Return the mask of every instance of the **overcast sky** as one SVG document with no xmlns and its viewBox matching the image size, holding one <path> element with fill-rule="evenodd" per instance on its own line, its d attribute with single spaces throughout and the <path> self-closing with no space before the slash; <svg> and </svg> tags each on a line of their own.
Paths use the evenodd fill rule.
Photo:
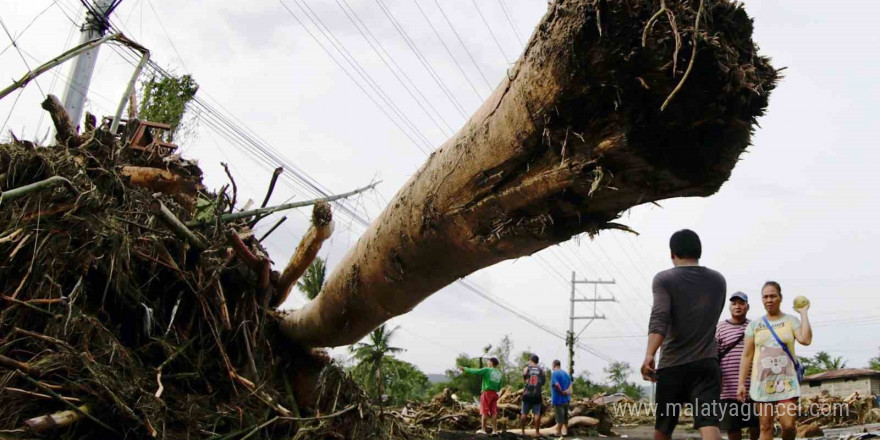
<svg viewBox="0 0 880 440">
<path fill-rule="evenodd" d="M 877 33 L 857 31 L 874 28 L 880 3 L 848 0 L 838 2 L 763 0 L 745 3 L 756 24 L 755 40 L 778 67 L 788 67 L 747 153 L 719 193 L 707 199 L 679 199 L 633 208 L 620 219 L 642 235 L 605 231 L 595 240 L 584 237 L 525 258 L 499 264 L 468 277 L 472 283 L 560 333 L 568 329 L 569 278 L 614 279 L 617 285 L 599 288 L 600 295 L 619 299 L 597 307 L 608 319 L 593 321 L 581 339 L 604 357 L 630 362 L 635 372 L 643 359 L 653 274 L 670 266 L 667 242 L 672 231 L 687 227 L 700 233 L 705 251 L 702 263 L 725 274 L 730 291 L 743 290 L 753 298 L 752 317 L 760 316 L 759 288 L 766 279 L 782 283 L 787 313 L 796 294 L 812 299 L 813 346 L 797 348 L 799 356 L 827 350 L 859 368 L 878 353 L 880 322 L 877 210 L 880 184 L 877 118 L 880 99 Z M 201 86 L 199 95 L 216 109 L 227 112 L 330 192 L 343 192 L 380 179 L 378 190 L 352 200 L 349 204 L 368 220 L 376 216 L 432 150 L 457 130 L 497 84 L 548 7 L 538 0 L 312 0 L 183 2 L 166 0 L 124 0 L 111 18 L 127 35 L 152 50 L 154 60 L 173 73 L 191 73 Z M 400 356 L 432 374 L 452 367 L 456 353 L 480 354 L 482 347 L 510 334 L 517 352 L 530 349 L 546 360 L 566 357 L 563 342 L 453 283 L 392 323 L 401 327 L 393 343 L 408 350 Z M 4 1 L 0 17 L 17 41 L 22 55 L 0 33 L 0 79 L 11 82 L 32 68 L 75 45 L 84 12 L 77 0 Z M 219 162 L 229 162 L 239 187 L 239 200 L 262 200 L 273 166 L 262 164 L 207 123 L 198 122 L 196 134 L 181 144 L 184 155 L 200 160 L 208 187 L 217 188 L 227 182 Z M 50 122 L 38 109 L 42 91 L 62 95 L 70 68 L 66 64 L 0 102 L 0 119 L 21 138 L 43 138 Z M 133 67 L 116 50 L 102 48 L 86 109 L 100 115 L 112 115 Z M 286 262 L 306 228 L 309 210 L 287 213 L 289 219 L 267 242 L 277 269 Z M 332 268 L 365 228 L 338 212 L 336 234 L 321 252 Z M 579 351 L 575 366 L 602 380 L 604 359 Z M 310 194 L 282 184 L 275 192 L 274 201 L 311 198 Z M 285 306 L 300 307 L 305 300 L 296 292 Z M 592 314 L 592 307 L 577 305 L 578 315 Z M 268 219 L 256 229 L 264 231 L 275 221 Z"/>
</svg>

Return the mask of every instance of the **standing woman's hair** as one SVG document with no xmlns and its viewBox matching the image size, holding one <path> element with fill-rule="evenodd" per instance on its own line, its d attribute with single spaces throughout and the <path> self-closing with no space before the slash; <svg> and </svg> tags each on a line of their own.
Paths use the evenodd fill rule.
<svg viewBox="0 0 880 440">
<path fill-rule="evenodd" d="M 780 296 L 781 299 L 782 295 L 782 291 L 781 287 L 779 283 L 775 281 L 768 281 L 766 282 L 765 282 L 762 288 L 762 290 L 768 286 L 771 286 L 775 288 L 778 292 Z"/>
</svg>

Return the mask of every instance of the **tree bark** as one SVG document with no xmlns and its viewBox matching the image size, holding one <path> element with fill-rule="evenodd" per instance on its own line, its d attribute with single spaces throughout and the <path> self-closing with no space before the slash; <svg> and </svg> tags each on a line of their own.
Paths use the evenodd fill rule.
<svg viewBox="0 0 880 440">
<path fill-rule="evenodd" d="M 77 148 L 83 141 L 77 133 L 75 124 L 71 119 L 60 100 L 54 95 L 49 94 L 40 106 L 49 113 L 54 125 L 56 129 L 56 141 L 58 145 L 65 146 L 71 148 Z"/>
<path fill-rule="evenodd" d="M 281 331 L 291 339 L 307 346 L 339 346 L 355 342 L 384 321 L 407 312 L 435 291 L 475 271 L 504 260 L 525 256 L 585 232 L 592 235 L 606 228 L 626 228 L 612 221 L 633 206 L 667 198 L 713 195 L 727 179 L 748 143 L 757 117 L 763 114 L 778 74 L 751 41 L 752 23 L 741 6 L 726 0 L 667 1 L 675 16 L 683 47 L 676 47 L 676 34 L 665 20 L 648 29 L 645 47 L 641 46 L 646 24 L 659 7 L 649 0 L 558 0 L 552 3 L 521 57 L 496 90 L 459 132 L 437 149 L 405 185 L 333 271 L 318 299 L 285 317 Z M 680 83 L 695 41 L 697 45 L 689 78 L 662 112 L 660 108 Z M 705 8 L 698 37 L 694 38 L 697 11 Z"/>
<path fill-rule="evenodd" d="M 323 243 L 332 235 L 334 228 L 331 209 L 329 203 L 319 202 L 313 207 L 312 224 L 301 241 L 280 277 L 276 287 L 276 294 L 270 303 L 270 307 L 276 308 L 283 303 L 289 295 L 290 291 L 295 283 L 305 272 L 310 264 L 314 261 Z"/>
</svg>

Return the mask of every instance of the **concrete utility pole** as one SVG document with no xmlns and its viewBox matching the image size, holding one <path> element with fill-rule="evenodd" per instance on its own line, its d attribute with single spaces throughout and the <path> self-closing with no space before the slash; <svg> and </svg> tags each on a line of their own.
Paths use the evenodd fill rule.
<svg viewBox="0 0 880 440">
<path fill-rule="evenodd" d="M 577 280 L 575 272 L 572 270 L 570 308 L 570 323 L 566 338 L 566 343 L 569 350 L 569 374 L 574 378 L 574 347 L 578 338 L 595 319 L 606 319 L 605 315 L 597 315 L 597 302 L 616 302 L 616 298 L 599 298 L 598 295 L 598 285 L 603 284 L 616 284 L 615 280 L 608 281 L 602 280 Z M 575 298 L 576 284 L 590 284 L 594 286 L 594 298 Z M 590 316 L 575 316 L 575 302 L 591 302 L 594 306 L 593 314 Z M 574 324 L 575 320 L 586 320 L 590 320 L 576 336 L 574 333 Z"/>
<path fill-rule="evenodd" d="M 70 72 L 70 83 L 63 95 L 63 104 L 75 127 L 79 125 L 83 114 L 84 105 L 99 52 L 100 46 L 96 46 L 92 49 L 81 54 L 75 59 Z M 96 0 L 87 11 L 85 21 L 81 28 L 81 36 L 79 44 L 84 44 L 103 37 L 108 29 L 108 20 L 113 0 Z"/>
</svg>

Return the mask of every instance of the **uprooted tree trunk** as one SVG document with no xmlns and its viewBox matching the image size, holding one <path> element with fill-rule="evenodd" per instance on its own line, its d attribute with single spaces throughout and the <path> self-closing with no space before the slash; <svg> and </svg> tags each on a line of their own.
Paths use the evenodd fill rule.
<svg viewBox="0 0 880 440">
<path fill-rule="evenodd" d="M 522 56 L 490 98 L 454 137 L 444 143 L 409 181 L 337 266 L 318 298 L 285 318 L 282 329 L 288 337 L 309 346 L 336 346 L 353 343 L 390 317 L 406 313 L 428 296 L 457 279 L 501 261 L 530 254 L 579 234 L 624 227 L 611 222 L 624 211 L 639 204 L 675 197 L 712 195 L 725 182 L 748 143 L 757 117 L 763 113 L 778 75 L 751 40 L 752 22 L 740 5 L 726 0 L 667 0 L 668 15 L 651 0 L 556 0 L 539 25 Z"/>
</svg>

